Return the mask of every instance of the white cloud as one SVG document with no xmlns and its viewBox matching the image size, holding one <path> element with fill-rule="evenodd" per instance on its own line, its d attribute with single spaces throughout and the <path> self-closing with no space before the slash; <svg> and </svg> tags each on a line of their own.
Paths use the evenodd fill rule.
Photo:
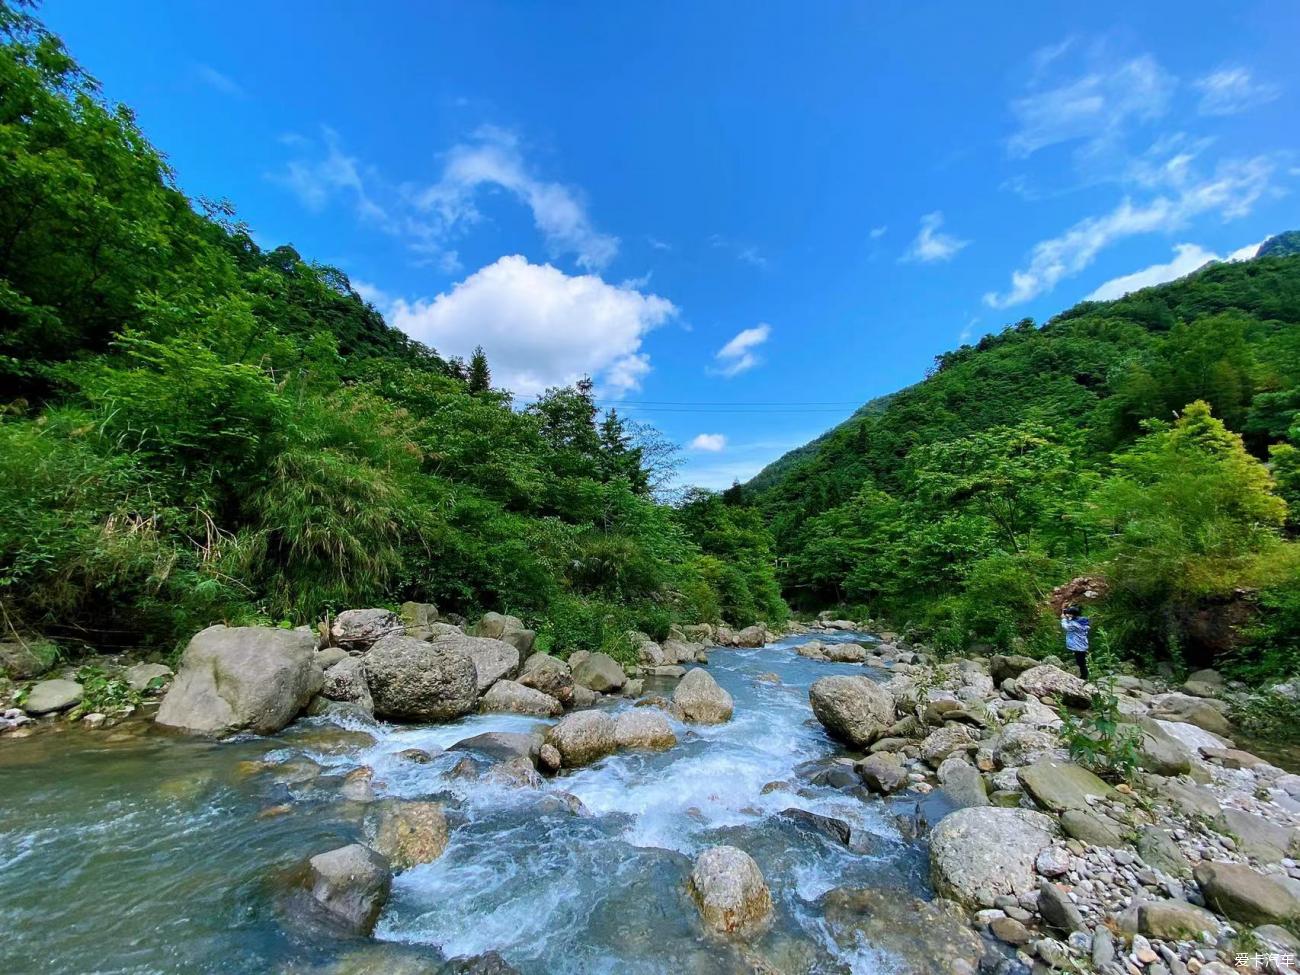
<svg viewBox="0 0 1300 975">
<path fill-rule="evenodd" d="M 712 372 L 729 378 L 738 375 L 760 364 L 762 360 L 754 351 L 767 341 L 771 333 L 771 326 L 765 322 L 754 327 L 743 330 L 733 337 L 714 355 L 718 365 Z"/>
<path fill-rule="evenodd" d="M 442 175 L 438 182 L 418 192 L 414 200 L 420 209 L 434 213 L 448 231 L 462 224 L 477 222 L 481 218 L 475 204 L 476 191 L 485 186 L 497 186 L 512 194 L 531 209 L 534 221 L 553 255 L 573 254 L 579 266 L 589 270 L 601 270 L 618 254 L 619 238 L 597 232 L 593 226 L 578 192 L 561 184 L 538 179 L 529 172 L 520 151 L 519 139 L 514 133 L 492 126 L 484 126 L 477 131 L 473 141 L 455 146 L 448 152 Z"/>
<path fill-rule="evenodd" d="M 322 211 L 335 195 L 344 195 L 352 198 L 360 217 L 391 227 L 390 215 L 371 196 L 367 189 L 359 161 L 343 152 L 337 132 L 325 127 L 321 133 L 326 149 L 324 158 L 314 161 L 300 159 L 289 162 L 284 173 L 276 179 L 288 187 L 308 209 L 317 212 Z"/>
<path fill-rule="evenodd" d="M 959 239 L 953 235 L 941 232 L 943 216 L 939 210 L 922 216 L 919 233 L 903 256 L 901 260 L 927 263 L 948 261 L 968 245 L 969 241 Z"/>
<path fill-rule="evenodd" d="M 869 232 L 869 236 L 872 240 L 876 240 L 883 236 L 887 231 L 887 226 L 881 225 L 872 228 Z"/>
<path fill-rule="evenodd" d="M 713 234 L 709 239 L 710 245 L 715 249 L 720 249 L 730 252 L 738 262 L 743 263 L 762 270 L 766 270 L 771 266 L 771 262 L 755 245 L 731 239 L 719 234 Z"/>
<path fill-rule="evenodd" d="M 1281 89 L 1276 85 L 1255 81 L 1247 68 L 1237 66 L 1221 68 L 1197 80 L 1194 84 L 1201 94 L 1198 110 L 1202 115 L 1219 116 L 1238 114 L 1256 106 L 1277 99 Z"/>
<path fill-rule="evenodd" d="M 352 279 L 351 283 L 353 288 L 364 301 L 372 305 L 382 313 L 393 307 L 394 301 L 393 296 L 372 283 L 358 279 Z"/>
<path fill-rule="evenodd" d="M 521 255 L 507 256 L 481 269 L 433 299 L 395 300 L 388 310 L 389 323 L 446 354 L 468 356 L 476 345 L 484 346 L 496 384 L 524 397 L 535 396 L 551 386 L 567 384 L 590 374 L 610 397 L 639 388 L 641 380 L 651 369 L 648 355 L 640 349 L 646 333 L 677 315 L 677 308 L 665 298 L 609 284 L 592 274 L 570 276 L 550 265 L 534 265 Z"/>
<path fill-rule="evenodd" d="M 1112 300 L 1138 290 L 1181 278 L 1195 271 L 1211 261 L 1239 261 L 1254 257 L 1262 241 L 1234 250 L 1226 258 L 1192 243 L 1175 244 L 1173 259 L 1166 263 L 1155 264 L 1135 272 L 1112 279 L 1099 286 L 1084 300 L 1099 301 Z"/>
<path fill-rule="evenodd" d="M 672 251 L 672 245 L 653 236 L 648 236 L 646 239 L 647 243 L 655 250 L 668 251 Z"/>
<path fill-rule="evenodd" d="M 705 452 L 719 452 L 725 449 L 727 442 L 726 435 L 715 433 L 700 433 L 690 443 L 690 449 Z"/>
<path fill-rule="evenodd" d="M 984 300 L 990 307 L 1005 308 L 1028 301 L 1053 289 L 1063 279 L 1078 274 L 1092 264 L 1099 252 L 1120 240 L 1142 234 L 1171 232 L 1184 227 L 1191 218 L 1213 211 L 1226 220 L 1245 215 L 1268 189 L 1273 167 L 1265 156 L 1246 160 L 1234 160 L 1220 165 L 1214 177 L 1198 181 L 1185 167 L 1170 178 L 1178 192 L 1159 196 L 1138 205 L 1127 197 L 1110 213 L 1083 219 L 1057 237 L 1039 242 L 1032 250 L 1026 266 L 1013 272 L 1011 286 L 1006 292 L 985 294 Z"/>
<path fill-rule="evenodd" d="M 197 64 L 194 69 L 196 77 L 205 85 L 222 94 L 241 97 L 245 95 L 245 90 L 239 83 L 229 76 L 206 64 Z"/>
</svg>

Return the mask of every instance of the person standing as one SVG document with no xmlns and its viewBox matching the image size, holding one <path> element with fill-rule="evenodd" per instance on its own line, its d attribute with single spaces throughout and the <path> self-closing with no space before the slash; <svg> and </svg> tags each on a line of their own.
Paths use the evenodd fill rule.
<svg viewBox="0 0 1300 975">
<path fill-rule="evenodd" d="M 1072 651 L 1081 676 L 1085 681 L 1089 679 L 1088 662 L 1090 620 L 1082 615 L 1081 609 L 1074 604 L 1065 608 L 1060 619 L 1061 625 L 1064 631 L 1067 650 Z"/>
</svg>

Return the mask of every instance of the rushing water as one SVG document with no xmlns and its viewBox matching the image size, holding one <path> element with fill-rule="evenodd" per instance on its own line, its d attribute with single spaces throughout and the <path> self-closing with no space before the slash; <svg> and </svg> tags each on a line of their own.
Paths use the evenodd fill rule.
<svg viewBox="0 0 1300 975">
<path fill-rule="evenodd" d="M 12 972 L 265 972 L 394 971 L 421 958 L 471 956 L 494 950 L 524 973 L 741 972 L 765 964 L 770 971 L 867 973 L 894 971 L 888 952 L 867 943 L 843 949 L 830 935 L 815 901 L 836 885 L 925 891 L 925 851 L 899 834 L 894 815 L 907 808 L 809 784 L 806 766 L 838 753 L 810 713 L 806 687 L 820 675 L 864 672 L 860 666 L 816 662 L 795 655 L 787 641 L 757 650 L 715 650 L 708 669 L 736 701 L 734 720 L 721 726 L 675 726 L 679 745 L 663 753 L 625 753 L 547 782 L 544 793 L 447 776 L 464 752 L 448 752 L 421 766 L 397 754 L 414 746 L 432 752 L 483 731 L 532 731 L 538 721 L 513 715 L 479 715 L 448 725 L 406 727 L 322 718 L 303 721 L 276 738 L 214 743 L 183 740 L 149 731 L 47 734 L 0 744 L 0 922 L 5 932 L 3 968 Z M 446 800 L 454 831 L 442 858 L 399 874 L 375 936 L 393 948 L 294 935 L 276 908 L 285 872 L 310 855 L 361 838 L 364 805 L 339 799 L 341 777 L 361 764 L 371 766 L 379 794 Z M 704 936 L 684 886 L 694 853 L 718 842 L 740 846 L 758 861 L 772 889 L 777 918 L 769 934 L 747 946 L 726 945 Z M 851 849 L 780 814 L 791 807 L 832 816 L 853 826 Z M 577 815 L 543 796 L 562 790 L 579 798 L 591 815 Z"/>
</svg>

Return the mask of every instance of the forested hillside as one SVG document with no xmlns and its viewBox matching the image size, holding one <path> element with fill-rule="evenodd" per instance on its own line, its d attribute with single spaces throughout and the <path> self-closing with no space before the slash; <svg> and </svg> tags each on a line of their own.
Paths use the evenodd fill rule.
<svg viewBox="0 0 1300 975">
<path fill-rule="evenodd" d="M 929 378 L 836 429 L 810 457 L 746 488 L 770 519 L 786 595 L 800 607 L 856 602 L 910 623 L 948 646 L 1059 639 L 1042 608 L 1050 589 L 1085 571 L 1106 574 L 1114 592 L 1097 610 L 1108 645 L 1146 659 L 1181 651 L 1195 660 L 1230 651 L 1245 669 L 1287 671 L 1294 664 L 1300 609 L 1294 531 L 1300 497 L 1295 441 L 1300 438 L 1300 256 L 1263 256 L 1249 262 L 1212 265 L 1184 279 L 1107 303 L 1082 303 L 1039 327 L 1028 319 L 937 359 Z"/>
<path fill-rule="evenodd" d="M 466 614 L 489 608 L 517 613 L 540 625 L 542 644 L 556 650 L 614 645 L 629 626 L 661 637 L 673 620 L 782 621 L 767 532 L 756 515 L 697 492 L 676 509 L 655 502 L 651 489 L 663 463 L 662 441 L 596 409 L 589 385 L 552 390 L 528 409 L 513 409 L 508 394 L 492 389 L 487 360 L 449 361 L 387 326 L 338 269 L 312 264 L 287 245 L 263 252 L 225 203 L 193 206 L 125 107 L 109 104 L 58 42 L 26 14 L 0 2 L 0 494 L 0 584 L 5 630 L 30 629 L 101 646 L 168 646 L 215 620 L 315 621 L 327 610 L 416 599 Z"/>
</svg>

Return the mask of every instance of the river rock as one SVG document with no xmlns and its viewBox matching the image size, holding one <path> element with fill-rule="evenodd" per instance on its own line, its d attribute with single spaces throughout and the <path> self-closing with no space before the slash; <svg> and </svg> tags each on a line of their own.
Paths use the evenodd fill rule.
<svg viewBox="0 0 1300 975">
<path fill-rule="evenodd" d="M 1266 924 L 1292 925 L 1300 915 L 1300 897 L 1287 886 L 1242 864 L 1206 861 L 1196 865 L 1194 875 L 1208 906 L 1229 919 L 1251 925 Z"/>
<path fill-rule="evenodd" d="M 1047 925 L 1066 934 L 1086 930 L 1081 914 L 1068 895 L 1055 884 L 1047 880 L 1041 880 L 1039 886 L 1038 909 Z"/>
<path fill-rule="evenodd" d="M 994 654 L 989 661 L 989 670 L 990 678 L 996 686 L 1000 686 L 1005 680 L 1018 678 L 1021 674 L 1039 665 L 1039 661 L 1023 655 L 1012 655 Z"/>
<path fill-rule="evenodd" d="M 832 938 L 851 957 L 859 959 L 864 945 L 886 953 L 892 963 L 887 970 L 917 975 L 955 975 L 975 972 L 984 953 L 984 942 L 955 905 L 947 900 L 924 901 L 894 889 L 872 887 L 861 889 L 838 887 L 826 893 L 818 903 Z M 874 965 L 864 970 L 876 971 Z"/>
<path fill-rule="evenodd" d="M 571 768 L 585 765 L 598 760 L 612 753 L 616 748 L 616 720 L 604 711 L 583 711 L 568 714 L 546 732 L 545 742 L 556 747 L 560 754 L 563 766 Z"/>
<path fill-rule="evenodd" d="M 705 850 L 696 858 L 690 875 L 689 886 L 706 927 L 718 934 L 733 934 L 750 938 L 763 931 L 771 921 L 773 907 L 771 895 L 757 863 L 744 851 L 732 846 L 717 846 Z"/>
<path fill-rule="evenodd" d="M 985 806 L 990 804 L 984 779 L 978 770 L 958 754 L 954 753 L 939 766 L 937 775 L 941 784 L 943 793 L 955 808 L 963 808 L 975 806 Z"/>
<path fill-rule="evenodd" d="M 765 627 L 761 625 L 752 625 L 734 632 L 730 645 L 743 648 L 755 648 L 762 647 L 767 639 L 767 632 Z"/>
<path fill-rule="evenodd" d="M 461 634 L 435 636 L 430 642 L 437 647 L 455 647 L 467 655 L 474 662 L 477 692 L 481 695 L 499 680 L 511 678 L 519 671 L 521 658 L 520 651 L 511 644 L 492 638 L 468 636 Z"/>
<path fill-rule="evenodd" d="M 51 679 L 36 683 L 31 688 L 23 704 L 23 709 L 30 715 L 41 715 L 65 711 L 81 701 L 85 692 L 83 686 L 76 681 L 64 679 Z"/>
<path fill-rule="evenodd" d="M 908 773 L 894 757 L 879 753 L 870 755 L 855 764 L 858 774 L 871 792 L 888 795 L 908 785 Z"/>
<path fill-rule="evenodd" d="M 591 708 L 597 704 L 602 695 L 586 687 L 576 683 L 573 689 L 573 696 L 571 704 L 572 708 L 577 709 Z"/>
<path fill-rule="evenodd" d="M 353 653 L 363 653 L 383 637 L 404 632 L 405 626 L 396 614 L 386 609 L 366 609 L 344 610 L 334 620 L 330 629 L 330 636 L 335 644 Z"/>
<path fill-rule="evenodd" d="M 527 627 L 521 619 L 513 616 L 489 612 L 480 619 L 472 631 L 472 635 L 498 640 L 514 646 L 521 656 L 525 657 L 531 654 L 536 636 L 535 631 Z"/>
<path fill-rule="evenodd" d="M 714 724 L 726 722 L 732 717 L 734 707 L 731 695 L 717 684 L 713 677 L 704 669 L 696 668 L 687 672 L 674 691 L 672 700 L 681 710 L 688 722 Z"/>
<path fill-rule="evenodd" d="M 1176 841 L 1164 830 L 1154 825 L 1144 825 L 1139 828 L 1135 845 L 1138 853 L 1146 864 L 1173 877 L 1184 880 L 1192 880 L 1192 867 Z"/>
<path fill-rule="evenodd" d="M 867 650 L 862 646 L 855 643 L 830 643 L 825 646 L 824 652 L 827 658 L 833 662 L 848 663 L 864 663 L 867 657 Z"/>
<path fill-rule="evenodd" d="M 292 721 L 322 687 L 323 676 L 314 659 L 314 638 L 309 632 L 268 627 L 228 627 L 217 624 L 194 635 L 182 656 L 179 673 L 164 697 L 155 719 L 158 724 L 199 734 L 222 735 L 244 731 L 266 735 L 280 730 Z"/>
<path fill-rule="evenodd" d="M 1222 926 L 1221 922 L 1209 911 L 1180 900 L 1144 901 L 1138 905 L 1138 931 L 1145 936 L 1174 941 L 1201 941 L 1203 932 L 1208 933 L 1212 941 L 1218 937 Z"/>
<path fill-rule="evenodd" d="M 683 633 L 687 641 L 709 645 L 713 645 L 715 638 L 715 628 L 713 624 L 701 623 L 682 626 Z"/>
<path fill-rule="evenodd" d="M 513 788 L 541 789 L 543 782 L 535 767 L 535 763 L 526 758 L 516 757 L 493 765 L 488 771 L 486 778 L 491 782 Z"/>
<path fill-rule="evenodd" d="M 500 762 L 522 757 L 534 762 L 539 758 L 542 741 L 541 735 L 513 732 L 485 732 L 456 742 L 447 750 L 452 751 L 470 751 L 478 753 Z"/>
<path fill-rule="evenodd" d="M 615 743 L 619 749 L 662 750 L 676 746 L 677 740 L 672 728 L 663 713 L 653 709 L 643 708 L 627 710 L 619 714 L 615 722 Z"/>
<path fill-rule="evenodd" d="M 1295 830 L 1274 824 L 1260 816 L 1234 808 L 1223 808 L 1222 822 L 1237 839 L 1238 849 L 1264 864 L 1275 863 L 1288 856 L 1288 852 Z"/>
<path fill-rule="evenodd" d="M 1003 768 L 1029 765 L 1043 758 L 1051 756 L 1056 746 L 1056 739 L 1050 734 L 1029 724 L 1016 722 L 1005 725 L 994 744 L 994 759 L 998 766 Z"/>
<path fill-rule="evenodd" d="M 1160 775 L 1175 776 L 1190 772 L 1195 755 L 1183 742 L 1169 733 L 1161 722 L 1148 718 L 1141 718 L 1133 725 L 1121 725 L 1121 734 L 1128 734 L 1134 727 L 1138 736 L 1139 766 Z"/>
<path fill-rule="evenodd" d="M 1033 892 L 1037 888 L 1036 861 L 1039 853 L 1053 842 L 1056 826 L 1048 816 L 1032 810 L 986 806 L 958 810 L 945 816 L 932 832 L 930 853 L 932 879 L 936 892 L 972 907 L 992 906 L 995 897 L 1005 893 L 1017 897 Z"/>
<path fill-rule="evenodd" d="M 866 748 L 886 731 L 893 722 L 894 706 L 892 696 L 877 683 L 865 677 L 851 676 L 830 676 L 814 681 L 809 690 L 809 698 L 814 714 L 830 735 L 855 748 Z"/>
<path fill-rule="evenodd" d="M 573 679 L 576 683 L 598 693 L 612 693 L 621 689 L 626 681 L 626 676 L 620 664 L 607 654 L 597 652 L 586 655 L 578 663 L 573 661 L 579 656 L 575 653 L 571 659 Z"/>
<path fill-rule="evenodd" d="M 780 818 L 790 821 L 801 828 L 818 833 L 845 846 L 849 846 L 852 839 L 852 830 L 849 824 L 841 820 L 796 808 L 787 808 L 778 814 Z"/>
<path fill-rule="evenodd" d="M 355 843 L 312 857 L 309 863 L 309 887 L 316 902 L 325 909 L 341 930 L 352 934 L 369 936 L 373 929 L 391 890 L 391 871 L 387 858 L 368 847 Z"/>
<path fill-rule="evenodd" d="M 1061 826 L 1066 834 L 1086 844 L 1105 847 L 1117 848 L 1124 845 L 1123 829 L 1111 819 L 1084 810 L 1069 809 L 1061 814 Z"/>
<path fill-rule="evenodd" d="M 1231 732 L 1231 725 L 1223 712 L 1221 703 L 1177 693 L 1157 695 L 1152 701 L 1151 717 L 1166 720 L 1191 724 L 1217 736 L 1228 736 Z"/>
<path fill-rule="evenodd" d="M 1050 664 L 1040 664 L 1023 672 L 1015 678 L 1017 689 L 1023 695 L 1031 695 L 1038 698 L 1053 697 L 1068 705 L 1087 707 L 1091 702 L 1091 693 L 1087 684 L 1079 677 Z"/>
<path fill-rule="evenodd" d="M 933 768 L 937 768 L 952 753 L 965 751 L 977 739 L 968 727 L 962 724 L 950 723 L 943 726 L 930 733 L 920 744 L 921 757 Z"/>
<path fill-rule="evenodd" d="M 405 601 L 399 608 L 398 615 L 404 627 L 404 634 L 410 636 L 422 639 L 428 639 L 432 634 L 432 626 L 439 621 L 439 614 L 435 604 L 410 601 Z"/>
<path fill-rule="evenodd" d="M 479 709 L 485 712 L 508 712 L 548 717 L 559 716 L 564 710 L 559 701 L 538 690 L 510 680 L 501 679 L 493 684 L 481 700 Z"/>
<path fill-rule="evenodd" d="M 1115 796 L 1115 790 L 1092 773 L 1078 765 L 1042 760 L 1033 765 L 1020 768 L 1018 778 L 1023 788 L 1043 807 L 1058 814 L 1068 809 L 1088 810 L 1091 806 L 1086 797 L 1109 798 Z"/>
<path fill-rule="evenodd" d="M 542 653 L 534 653 L 525 660 L 518 682 L 526 687 L 530 687 L 555 699 L 567 707 L 574 699 L 574 680 L 568 663 L 548 654 Z"/>
<path fill-rule="evenodd" d="M 330 700 L 354 703 L 367 712 L 373 712 L 374 706 L 367 682 L 363 661 L 358 657 L 347 656 L 324 673 L 321 695 Z"/>
<path fill-rule="evenodd" d="M 156 687 L 160 687 L 174 675 L 171 668 L 161 664 L 151 663 L 140 663 L 126 669 L 124 676 L 132 690 L 143 693 L 150 689 L 151 683 L 157 681 Z"/>
<path fill-rule="evenodd" d="M 0 675 L 5 675 L 14 680 L 25 680 L 39 676 L 47 672 L 57 660 L 58 655 L 52 645 L 37 638 L 30 638 L 21 640 L 0 641 Z"/>
<path fill-rule="evenodd" d="M 448 843 L 449 831 L 444 809 L 440 803 L 389 799 L 376 804 L 368 818 L 373 848 L 388 859 L 394 869 L 403 870 L 419 864 L 431 862 L 441 856 Z"/>
<path fill-rule="evenodd" d="M 455 638 L 442 637 L 429 642 L 401 635 L 390 635 L 377 642 L 365 657 L 365 673 L 378 717 L 410 721 L 448 721 L 474 711 L 478 697 L 478 680 L 474 662 Z"/>
</svg>

